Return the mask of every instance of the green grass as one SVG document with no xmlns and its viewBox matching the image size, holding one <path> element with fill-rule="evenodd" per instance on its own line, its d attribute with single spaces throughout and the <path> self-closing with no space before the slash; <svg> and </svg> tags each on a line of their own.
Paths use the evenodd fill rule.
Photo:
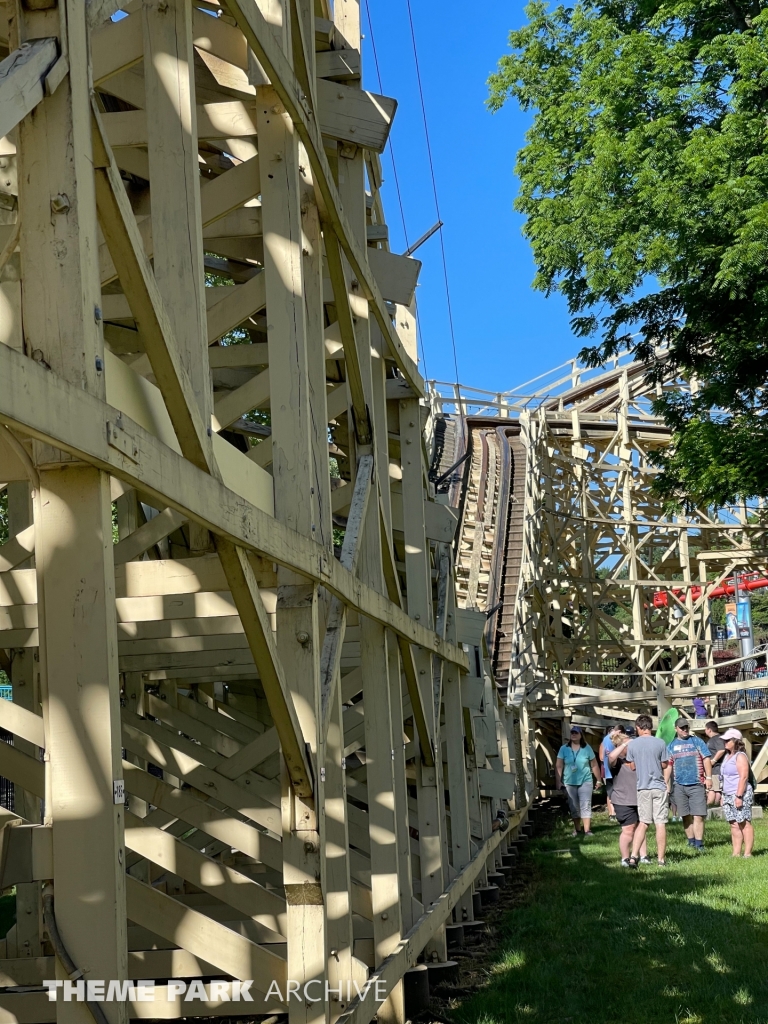
<svg viewBox="0 0 768 1024">
<path fill-rule="evenodd" d="M 505 915 L 499 933 L 499 949 L 483 989 L 451 1011 L 452 1020 L 470 1024 L 708 1024 L 768 1024 L 768 819 L 756 821 L 755 856 L 750 860 L 732 859 L 728 823 L 707 823 L 707 852 L 698 855 L 686 846 L 681 826 L 669 824 L 668 868 L 641 867 L 636 871 L 620 868 L 616 827 L 602 813 L 593 820 L 594 840 L 570 839 L 570 822 L 561 824 L 549 838 L 532 841 L 527 857 L 534 873 L 528 901 Z"/>
</svg>

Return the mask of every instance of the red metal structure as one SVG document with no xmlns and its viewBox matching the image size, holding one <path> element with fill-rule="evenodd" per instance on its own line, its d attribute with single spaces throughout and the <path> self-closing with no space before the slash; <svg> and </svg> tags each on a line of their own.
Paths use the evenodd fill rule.
<svg viewBox="0 0 768 1024">
<path fill-rule="evenodd" d="M 749 573 L 739 577 L 738 585 L 740 590 L 750 591 L 768 587 L 768 578 L 762 577 L 755 573 Z M 727 580 L 707 593 L 708 600 L 735 595 L 735 582 L 732 578 Z M 694 601 L 699 599 L 706 588 L 700 585 L 692 585 L 687 588 L 675 588 L 670 592 L 680 600 L 684 600 L 686 590 L 690 590 Z M 658 608 L 667 607 L 669 603 L 669 592 L 663 591 L 657 591 L 653 596 L 653 605 Z"/>
</svg>

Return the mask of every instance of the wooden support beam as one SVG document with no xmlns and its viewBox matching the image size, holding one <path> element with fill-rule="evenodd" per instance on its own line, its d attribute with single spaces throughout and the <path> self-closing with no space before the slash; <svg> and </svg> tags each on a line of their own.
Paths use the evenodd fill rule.
<svg viewBox="0 0 768 1024">
<path fill-rule="evenodd" d="M 35 445 L 30 476 L 34 480 L 35 555 L 40 635 L 38 653 L 46 755 L 45 790 L 34 795 L 44 798 L 46 823 L 52 825 L 53 856 L 56 864 L 56 918 L 63 942 L 76 962 L 88 964 L 95 976 L 120 980 L 126 976 L 127 961 L 122 808 L 114 800 L 114 783 L 120 779 L 119 690 L 111 532 L 111 500 L 108 476 L 91 466 L 73 463 L 45 445 Z M 20 6 L 13 21 L 17 39 L 59 32 L 58 47 L 69 63 L 69 74 L 18 124 L 19 244 L 22 277 L 21 310 L 25 347 L 38 352 L 50 377 L 59 377 L 98 404 L 105 396 L 103 336 L 97 313 L 100 295 L 96 247 L 97 227 L 90 114 L 90 59 L 84 5 L 64 0 L 59 15 L 48 19 L 44 33 L 39 13 Z M 59 1007 L 61 1024 L 81 1024 L 82 1007 Z M 112 1004 L 105 1012 L 110 1024 L 123 1024 L 128 1019 L 124 1005 Z M 89 862 L 82 857 L 83 848 L 98 849 L 102 856 Z"/>
<path fill-rule="evenodd" d="M 35 531 L 34 525 L 30 525 L 0 546 L 0 572 L 5 572 L 13 569 L 30 558 L 34 553 Z"/>
<path fill-rule="evenodd" d="M 218 552 L 233 595 L 266 696 L 292 783 L 298 794 L 309 799 L 313 793 L 312 773 L 306 750 L 306 742 L 302 734 L 295 707 L 285 679 L 270 625 L 253 572 L 244 549 L 217 536 L 216 543 Z"/>
<path fill-rule="evenodd" d="M 200 203 L 201 209 L 200 216 L 204 237 L 206 230 L 214 230 L 218 221 L 241 208 L 258 194 L 260 189 L 260 173 L 258 156 L 254 156 L 205 184 L 201 189 Z M 117 279 L 118 275 L 106 241 L 98 248 L 102 287 Z M 146 256 L 151 258 L 154 251 L 154 242 L 152 232 L 152 217 L 145 216 L 138 221 L 139 232 Z"/>
<path fill-rule="evenodd" d="M 45 78 L 58 56 L 58 47 L 56 38 L 43 38 L 24 43 L 0 63 L 0 137 L 5 137 L 43 100 L 45 93 Z"/>
<path fill-rule="evenodd" d="M 768 767 L 768 741 L 764 741 L 762 747 L 752 763 L 752 770 L 756 781 L 760 782 L 765 774 Z"/>
<path fill-rule="evenodd" d="M 270 375 L 268 369 L 256 375 L 236 390 L 217 399 L 214 409 L 216 421 L 220 430 L 227 428 L 247 413 L 265 406 L 270 401 Z"/>
<path fill-rule="evenodd" d="M 432 658 L 425 648 L 403 656 L 408 687 L 414 712 L 424 716 L 423 730 L 427 735 L 430 746 L 426 746 L 421 731 L 418 735 L 422 764 L 417 764 L 417 788 L 421 885 L 421 898 L 425 906 L 431 904 L 443 890 L 444 874 L 444 785 L 442 777 L 442 743 L 439 737 L 440 715 L 435 713 Z M 421 420 L 418 399 L 404 399 L 399 402 L 399 421 L 402 455 L 402 495 L 406 558 L 406 575 L 409 613 L 429 623 L 433 615 L 430 555 L 424 524 L 424 491 L 421 456 Z M 445 935 L 441 932 L 429 952 L 437 954 L 441 961 L 446 958 Z"/>
<path fill-rule="evenodd" d="M 123 742 L 126 750 L 162 767 L 169 777 L 178 779 L 195 788 L 204 796 L 220 800 L 243 816 L 276 834 L 279 832 L 279 813 L 272 798 L 263 796 L 258 785 L 240 785 L 219 775 L 215 770 L 223 759 L 163 728 L 124 711 Z"/>
<path fill-rule="evenodd" d="M 286 962 L 283 958 L 224 925 L 128 875 L 126 881 L 128 915 L 133 922 L 170 941 L 213 964 L 226 974 L 244 981 L 253 980 L 266 991 L 274 980 L 283 988 L 287 979 Z"/>
<path fill-rule="evenodd" d="M 216 303 L 208 309 L 207 322 L 207 340 L 210 345 L 254 315 L 264 309 L 266 304 L 266 280 L 263 272 L 254 275 L 250 280 L 232 289 L 226 289 L 226 294 Z"/>
<path fill-rule="evenodd" d="M 273 836 L 238 819 L 230 813 L 216 809 L 203 794 L 192 788 L 181 790 L 125 761 L 123 765 L 126 792 L 189 824 L 215 839 L 241 851 L 255 861 L 279 871 L 282 867 L 281 842 Z"/>
<path fill-rule="evenodd" d="M 340 666 L 346 626 L 346 606 L 337 598 L 333 598 L 329 610 L 321 659 L 321 713 L 320 736 L 325 737 L 328 731 Z M 358 467 L 340 560 L 342 566 L 355 574 L 360 550 L 360 539 L 372 485 L 373 465 L 373 455 L 363 455 Z"/>
<path fill-rule="evenodd" d="M 274 756 L 279 750 L 279 738 L 275 728 L 271 728 L 253 740 L 239 751 L 228 758 L 226 762 L 217 769 L 219 773 L 230 779 L 237 779 L 256 767 L 268 758 Z"/>
<path fill-rule="evenodd" d="M 400 370 L 418 395 L 423 394 L 423 382 L 414 363 L 407 354 L 392 325 L 384 300 L 368 266 L 364 243 L 357 242 L 342 210 L 342 206 L 325 153 L 317 124 L 302 97 L 302 91 L 286 57 L 279 47 L 265 17 L 255 4 L 247 4 L 239 0 L 232 0 L 231 12 L 248 43 L 266 72 L 270 81 L 291 118 L 308 154 L 322 215 L 336 236 L 349 262 L 352 272 L 359 283 Z"/>
<path fill-rule="evenodd" d="M 43 763 L 6 743 L 1 743 L 0 748 L 0 775 L 10 780 L 27 792 L 41 799 L 45 799 L 45 768 Z"/>
<path fill-rule="evenodd" d="M 457 872 L 461 872 L 471 860 L 472 850 L 469 798 L 467 786 L 467 763 L 464 734 L 464 712 L 459 672 L 454 665 L 444 666 L 444 704 L 447 781 L 451 812 L 450 827 L 451 849 L 451 866 Z M 452 559 L 447 548 L 448 566 L 448 607 L 456 609 Z M 451 640 L 456 640 L 455 612 L 446 623 L 446 631 Z M 472 917 L 472 900 L 466 891 L 461 900 L 460 907 Z"/>
<path fill-rule="evenodd" d="M 256 130 L 252 107 L 238 100 L 199 105 L 195 112 L 199 140 L 214 140 L 255 136 Z M 148 145 L 151 121 L 146 110 L 125 110 L 119 112 L 102 114 L 107 137 L 112 148 L 141 147 Z"/>
<path fill-rule="evenodd" d="M 204 427 L 208 428 L 212 407 L 211 379 L 207 356 L 205 284 L 203 268 L 199 158 L 197 145 L 191 143 L 197 136 L 191 5 L 182 0 L 147 0 L 142 7 L 148 154 L 151 188 L 151 217 L 154 246 L 153 259 L 154 278 L 169 319 L 180 362 L 189 380 L 193 398 Z"/>
<path fill-rule="evenodd" d="M 315 540 L 320 514 L 317 478 L 329 469 L 313 464 L 316 450 L 311 393 L 325 386 L 325 361 L 310 360 L 310 316 L 320 317 L 323 309 L 311 290 L 309 309 L 304 297 L 305 262 L 302 213 L 305 170 L 296 129 L 271 86 L 258 86 L 256 114 L 262 170 L 262 210 L 268 317 L 267 326 L 271 394 L 272 456 L 276 519 L 292 527 L 299 535 Z M 287 953 L 289 974 L 303 985 L 312 982 L 323 987 L 326 975 L 326 919 L 323 907 L 319 822 L 324 812 L 322 779 L 316 779 L 312 805 L 294 785 L 292 790 L 284 784 L 282 801 L 283 877 L 288 907 Z M 283 568 L 278 568 L 277 647 L 310 757 L 318 757 L 320 633 L 318 588 Z M 290 1023 L 328 1020 L 328 1004 L 303 1002 L 289 1010 Z M 301 30 L 285 7 L 282 16 L 283 46 L 291 53 L 294 29 Z M 314 320 L 316 338 L 322 321 Z M 294 49 L 304 48 L 299 38 Z M 315 546 L 329 556 L 328 548 Z M 330 509 L 323 510 L 327 522 Z"/>
<path fill-rule="evenodd" d="M 341 248 L 335 235 L 328 233 L 325 238 L 325 249 L 329 272 L 333 287 L 339 325 L 346 363 L 346 375 L 357 440 L 360 445 L 369 445 L 371 441 L 371 430 L 370 415 L 366 402 L 355 330 L 355 322 L 350 301 L 350 288 L 343 262 Z"/>
<path fill-rule="evenodd" d="M 140 818 L 128 811 L 126 815 L 125 839 L 127 848 L 162 868 L 175 874 L 234 909 L 246 914 L 252 919 L 278 935 L 285 935 L 285 899 L 274 892 L 260 885 L 241 872 L 192 848 L 165 830 L 148 825 Z"/>
<path fill-rule="evenodd" d="M 4 729 L 25 740 L 29 743 L 41 748 L 45 747 L 44 725 L 42 717 L 16 703 L 0 698 L 0 720 Z"/>
<path fill-rule="evenodd" d="M 166 508 L 127 537 L 117 543 L 114 549 L 114 562 L 116 566 L 121 565 L 136 558 L 180 528 L 188 520 L 185 516 L 171 508 Z"/>
<path fill-rule="evenodd" d="M 389 991 L 409 967 L 414 966 L 421 950 L 445 922 L 463 894 L 472 884 L 484 868 L 487 857 L 496 849 L 502 838 L 502 833 L 497 832 L 486 840 L 463 870 L 432 905 L 417 921 L 412 928 L 403 938 L 398 947 L 375 971 L 370 977 L 371 987 L 355 1001 L 339 1019 L 342 1024 L 366 1024 L 376 1012 L 377 1005 L 374 995 L 374 985 L 377 980 L 384 983 L 383 991 Z M 525 812 L 519 812 L 509 820 L 513 826 L 524 820 Z"/>
<path fill-rule="evenodd" d="M 470 668 L 464 651 L 446 642 L 379 593 L 351 575 L 334 559 L 326 559 L 312 542 L 247 502 L 174 452 L 138 424 L 122 415 L 123 427 L 139 448 L 140 462 L 107 443 L 106 424 L 120 419 L 120 412 L 45 370 L 41 365 L 0 344 L 0 376 L 8 385 L 0 391 L 0 420 L 94 465 L 137 488 L 162 507 L 169 505 L 222 536 L 321 583 L 349 605 L 392 629 L 407 641 L 455 662 L 464 673 Z M 100 437 L 91 424 L 104 423 L 104 433 Z"/>
<path fill-rule="evenodd" d="M 190 380 L 180 360 L 171 324 L 149 262 L 144 252 L 136 223 L 123 183 L 100 124 L 100 116 L 94 105 L 94 156 L 96 167 L 96 198 L 101 226 L 118 270 L 123 287 L 141 332 L 154 375 L 162 393 L 184 457 L 198 467 L 210 472 L 213 464 L 210 438 L 206 436 L 206 428 L 199 412 Z"/>
</svg>

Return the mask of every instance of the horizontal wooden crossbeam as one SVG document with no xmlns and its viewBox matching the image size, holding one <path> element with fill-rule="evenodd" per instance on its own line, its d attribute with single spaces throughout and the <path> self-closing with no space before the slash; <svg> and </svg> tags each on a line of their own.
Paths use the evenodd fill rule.
<svg viewBox="0 0 768 1024">
<path fill-rule="evenodd" d="M 321 584 L 352 607 L 395 632 L 407 642 L 418 645 L 456 664 L 465 674 L 470 668 L 465 652 L 415 621 L 394 603 L 353 576 L 312 541 L 291 530 L 197 468 L 116 409 L 73 386 L 7 346 L 0 346 L 0 377 L 8 384 L 0 392 L 0 422 L 55 446 L 115 476 L 166 506 L 173 507 L 213 532 Z M 121 420 L 127 433 L 134 438 L 140 452 L 138 461 L 108 443 L 106 423 Z"/>
</svg>

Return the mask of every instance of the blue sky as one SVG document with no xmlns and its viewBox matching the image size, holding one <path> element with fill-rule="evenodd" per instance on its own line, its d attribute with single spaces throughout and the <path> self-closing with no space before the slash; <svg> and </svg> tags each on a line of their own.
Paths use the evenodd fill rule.
<svg viewBox="0 0 768 1024">
<path fill-rule="evenodd" d="M 570 330 L 566 305 L 558 295 L 548 299 L 531 288 L 534 271 L 529 245 L 521 233 L 522 218 L 511 207 L 518 187 L 514 172 L 515 154 L 522 145 L 529 118 L 512 102 L 494 116 L 485 109 L 486 80 L 507 48 L 508 31 L 524 23 L 523 2 L 488 2 L 471 6 L 457 0 L 411 0 L 417 46 L 442 220 L 461 383 L 491 390 L 506 390 L 576 355 L 581 345 Z M 411 41 L 406 0 L 368 0 L 384 94 L 396 97 L 399 103 L 391 136 L 410 243 L 437 221 Z M 426 377 L 447 381 L 455 380 L 439 240 L 436 234 L 416 254 L 424 262 L 417 294 L 426 361 L 420 368 Z M 392 250 L 400 253 L 406 248 L 389 151 L 382 155 L 385 182 L 383 193 Z M 363 3 L 365 87 L 378 92 L 371 40 Z"/>
</svg>

